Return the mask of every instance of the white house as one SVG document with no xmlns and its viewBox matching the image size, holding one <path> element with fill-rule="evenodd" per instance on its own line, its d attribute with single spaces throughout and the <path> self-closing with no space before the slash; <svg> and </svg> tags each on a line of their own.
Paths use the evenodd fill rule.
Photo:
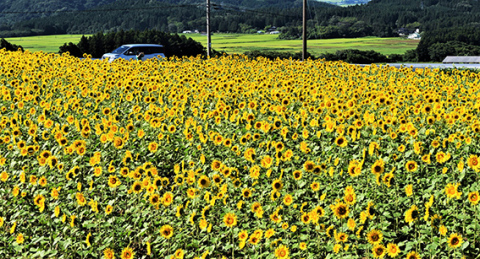
<svg viewBox="0 0 480 259">
<path fill-rule="evenodd" d="M 421 39 L 421 35 L 420 34 L 419 29 L 415 29 L 417 30 L 413 33 L 409 35 L 408 34 L 408 39 L 419 40 Z"/>
</svg>

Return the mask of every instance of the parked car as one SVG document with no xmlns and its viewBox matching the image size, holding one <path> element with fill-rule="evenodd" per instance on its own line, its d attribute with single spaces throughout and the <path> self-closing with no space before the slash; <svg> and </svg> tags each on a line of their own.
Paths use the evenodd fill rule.
<svg viewBox="0 0 480 259">
<path fill-rule="evenodd" d="M 121 46 L 110 53 L 107 53 L 102 56 L 102 59 L 108 59 L 110 63 L 114 60 L 121 58 L 127 60 L 136 60 L 138 54 L 143 52 L 144 56 L 140 59 L 144 60 L 154 58 L 160 59 L 161 58 L 165 58 L 164 52 L 164 48 L 162 45 L 154 44 L 127 44 Z"/>
</svg>

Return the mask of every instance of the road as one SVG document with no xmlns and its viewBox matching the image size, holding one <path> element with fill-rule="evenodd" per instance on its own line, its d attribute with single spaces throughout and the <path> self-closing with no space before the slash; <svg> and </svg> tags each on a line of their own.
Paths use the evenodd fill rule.
<svg viewBox="0 0 480 259">
<path fill-rule="evenodd" d="M 448 68 L 463 68 L 480 69 L 480 64 L 451 64 L 431 63 L 403 63 L 405 64 L 399 63 L 388 63 L 389 66 L 398 68 L 405 67 L 410 67 L 414 70 L 420 68 L 422 69 L 427 68 L 443 68 L 441 69 Z M 362 66 L 368 66 L 372 64 L 370 64 L 356 64 Z M 376 64 L 379 65 L 381 64 Z"/>
</svg>

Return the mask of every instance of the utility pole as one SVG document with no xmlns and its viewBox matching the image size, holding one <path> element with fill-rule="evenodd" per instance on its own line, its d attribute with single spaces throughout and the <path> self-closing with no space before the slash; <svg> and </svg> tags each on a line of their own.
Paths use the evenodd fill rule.
<svg viewBox="0 0 480 259">
<path fill-rule="evenodd" d="M 207 58 L 209 58 L 211 53 L 211 41 L 210 24 L 210 0 L 206 0 L 206 11 L 207 15 L 206 19 L 207 41 Z"/>
<path fill-rule="evenodd" d="M 303 62 L 306 58 L 307 46 L 307 25 L 306 10 L 307 0 L 303 0 L 303 37 L 303 43 L 302 56 L 302 60 Z"/>
</svg>

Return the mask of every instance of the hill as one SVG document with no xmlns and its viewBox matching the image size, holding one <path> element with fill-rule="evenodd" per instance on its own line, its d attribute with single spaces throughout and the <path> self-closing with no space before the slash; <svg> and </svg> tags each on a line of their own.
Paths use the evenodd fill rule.
<svg viewBox="0 0 480 259">
<path fill-rule="evenodd" d="M 12 4 L 7 9 L 4 2 L 3 10 L 0 15 L 8 16 L 7 23 L 0 25 L 0 33 L 6 37 L 45 34 L 57 34 L 92 33 L 136 29 L 134 30 L 155 29 L 168 32 L 180 32 L 187 29 L 205 30 L 206 25 L 205 18 L 205 2 L 196 0 L 185 0 L 181 1 L 169 0 L 103 0 L 103 4 L 87 5 L 91 1 L 70 0 L 71 4 L 61 8 L 55 0 L 51 6 L 38 7 L 35 3 L 45 1 L 35 0 L 23 2 L 23 9 Z M 239 1 L 225 0 L 220 3 L 212 1 L 212 19 L 211 24 L 213 31 L 232 32 L 255 32 L 268 26 L 292 26 L 301 22 L 301 12 L 302 0 L 287 0 L 283 1 L 269 0 Z M 320 2 L 311 2 L 311 7 L 318 8 L 335 8 L 336 6 Z M 4 10 L 14 10 L 18 14 Z M 29 13 L 23 13 L 22 9 Z"/>
<path fill-rule="evenodd" d="M 407 34 L 418 28 L 422 31 L 430 31 L 447 28 L 451 28 L 467 26 L 471 26 L 475 27 L 479 25 L 480 13 L 480 2 L 475 0 L 424 0 L 420 1 L 416 0 L 372 0 L 366 4 L 347 7 L 343 8 L 317 9 L 311 21 L 311 28 L 309 34 L 309 38 L 336 38 L 370 36 L 389 37 L 398 36 L 400 31 Z M 290 27 L 283 32 L 282 37 L 295 39 L 301 36 L 301 25 Z"/>
</svg>

